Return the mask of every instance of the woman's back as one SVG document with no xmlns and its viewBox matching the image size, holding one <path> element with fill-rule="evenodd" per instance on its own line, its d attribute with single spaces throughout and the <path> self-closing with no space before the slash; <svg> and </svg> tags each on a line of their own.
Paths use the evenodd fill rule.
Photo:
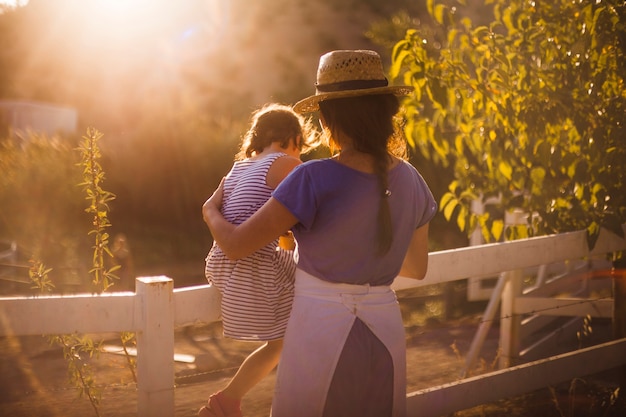
<svg viewBox="0 0 626 417">
<path fill-rule="evenodd" d="M 388 197 L 391 211 L 394 239 L 390 250 L 384 255 L 377 254 L 376 225 L 380 195 L 377 191 L 378 183 L 376 176 L 349 168 L 333 159 L 310 161 L 297 168 L 273 195 L 300 220 L 293 230 L 299 247 L 299 268 L 313 275 L 328 281 L 356 284 L 389 285 L 397 275 L 414 230 L 430 219 L 436 210 L 430 191 L 417 171 L 406 162 L 401 162 L 389 171 L 389 188 L 391 193 Z"/>
</svg>

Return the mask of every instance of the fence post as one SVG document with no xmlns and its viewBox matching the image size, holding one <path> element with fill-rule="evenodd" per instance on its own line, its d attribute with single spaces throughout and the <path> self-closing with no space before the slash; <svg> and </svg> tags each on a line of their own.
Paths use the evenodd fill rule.
<svg viewBox="0 0 626 417">
<path fill-rule="evenodd" d="M 522 295 L 522 290 L 523 270 L 515 270 L 502 273 L 505 274 L 505 283 L 502 296 L 500 328 L 500 350 L 499 367 L 502 369 L 515 365 L 519 358 L 521 342 L 520 338 L 521 324 L 521 317 L 516 314 L 515 309 L 515 299 Z M 512 226 L 527 224 L 526 214 L 520 210 L 514 210 L 505 212 L 505 228 Z"/>
<path fill-rule="evenodd" d="M 515 314 L 514 303 L 515 305 L 515 298 L 522 294 L 522 270 L 503 272 L 505 276 L 505 282 L 502 297 L 500 324 L 500 345 L 499 368 L 502 369 L 515 365 L 519 358 L 520 344 L 521 317 Z"/>
<path fill-rule="evenodd" d="M 620 259 L 613 261 L 613 268 L 614 275 L 612 279 L 613 291 L 613 317 L 612 321 L 613 333 L 614 339 L 626 338 L 626 254 L 622 254 Z M 619 369 L 618 375 L 619 385 L 622 390 L 626 390 L 626 364 Z M 621 404 L 626 404 L 626 400 L 620 398 Z"/>
<path fill-rule="evenodd" d="M 470 346 L 466 359 L 465 366 L 461 372 L 460 377 L 462 378 L 466 378 L 470 372 L 475 362 L 489 330 L 501 301 L 504 288 L 508 277 L 504 274 L 500 274 L 499 278 L 493 291 L 486 309 L 481 322 Z"/>
<path fill-rule="evenodd" d="M 173 280 L 164 276 L 156 277 L 140 277 L 136 279 L 136 291 L 138 298 L 138 303 L 136 309 L 137 331 L 137 359 L 138 417 L 173 417 L 175 408 L 174 399 L 174 319 Z"/>
</svg>

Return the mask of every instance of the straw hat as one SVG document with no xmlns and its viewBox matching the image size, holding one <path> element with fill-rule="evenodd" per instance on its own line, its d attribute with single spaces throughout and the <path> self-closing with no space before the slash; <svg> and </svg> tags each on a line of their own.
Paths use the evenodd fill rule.
<svg viewBox="0 0 626 417">
<path fill-rule="evenodd" d="M 410 94 L 414 88 L 409 86 L 389 86 L 384 73 L 380 56 L 376 52 L 367 50 L 338 50 L 327 53 L 320 58 L 317 74 L 316 89 L 316 94 L 302 100 L 295 104 L 294 110 L 299 113 L 313 112 L 319 109 L 319 102 L 326 100 L 340 98 L 364 95 L 381 94 L 392 94 L 399 96 Z"/>
</svg>

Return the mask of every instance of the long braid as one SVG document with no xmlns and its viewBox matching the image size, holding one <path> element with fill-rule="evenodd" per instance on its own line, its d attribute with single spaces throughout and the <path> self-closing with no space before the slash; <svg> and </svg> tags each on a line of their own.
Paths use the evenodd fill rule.
<svg viewBox="0 0 626 417">
<path fill-rule="evenodd" d="M 397 98 L 392 95 L 367 95 L 362 96 L 323 101 L 319 103 L 320 110 L 331 131 L 340 131 L 353 139 L 355 149 L 373 156 L 375 173 L 378 177 L 380 201 L 377 217 L 377 229 L 378 251 L 382 256 L 389 251 L 393 240 L 392 220 L 389 203 L 388 178 L 388 167 L 390 162 L 389 143 L 394 137 L 395 129 L 393 117 L 399 111 L 399 104 Z"/>
<path fill-rule="evenodd" d="M 379 209 L 377 218 L 378 228 L 378 249 L 380 254 L 384 254 L 388 252 L 392 244 L 393 238 L 391 215 L 389 204 L 388 175 L 388 171 L 389 155 L 385 148 L 385 152 L 374 156 L 374 168 L 379 180 L 379 192 L 380 198 Z"/>
</svg>

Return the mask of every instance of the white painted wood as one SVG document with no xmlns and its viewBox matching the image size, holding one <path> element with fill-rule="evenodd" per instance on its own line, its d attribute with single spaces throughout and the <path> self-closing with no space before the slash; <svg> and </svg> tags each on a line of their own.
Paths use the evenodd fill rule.
<svg viewBox="0 0 626 417">
<path fill-rule="evenodd" d="M 483 285 L 488 278 L 497 278 L 498 274 L 491 277 L 476 277 L 472 276 L 468 278 L 468 283 L 466 292 L 468 301 L 474 301 L 489 300 L 492 294 L 493 288 Z M 490 205 L 497 204 L 501 201 L 501 197 L 492 197 L 483 202 L 482 198 L 476 199 L 471 202 L 471 212 L 478 215 L 484 214 L 486 205 Z M 480 227 L 475 227 L 470 236 L 469 241 L 469 246 L 476 246 L 485 244 Z"/>
<path fill-rule="evenodd" d="M 175 374 L 174 369 L 174 316 L 173 293 L 173 280 L 163 276 L 157 277 L 139 277 L 136 281 L 136 289 L 137 295 L 140 300 L 136 314 L 140 329 L 137 333 L 137 360 L 138 416 L 143 417 L 173 417 L 175 408 L 174 393 Z"/>
<path fill-rule="evenodd" d="M 467 301 L 476 301 L 489 300 L 492 294 L 493 288 L 487 285 L 489 279 L 498 278 L 494 276 L 494 277 L 468 277 L 467 294 Z"/>
<path fill-rule="evenodd" d="M 53 296 L 0 298 L 0 317 L 8 327 L 0 326 L 0 336 L 7 336 L 12 334 L 23 335 L 61 334 L 82 333 L 96 333 L 133 331 L 136 327 L 134 320 L 135 304 L 136 298 L 134 293 L 112 293 L 99 295 Z"/>
<path fill-rule="evenodd" d="M 522 317 L 515 314 L 515 299 L 523 294 L 523 268 L 502 273 L 507 276 L 501 297 L 500 322 L 500 351 L 498 360 L 500 369 L 508 367 L 518 363 L 521 346 L 521 327 Z M 518 225 L 528 224 L 527 218 L 528 214 L 520 210 L 515 210 L 511 211 L 506 211 L 504 219 L 505 224 L 505 228 Z"/>
<path fill-rule="evenodd" d="M 501 298 L 502 298 L 500 313 L 500 342 L 499 365 L 500 369 L 508 367 L 517 363 L 521 346 L 520 334 L 521 324 L 521 316 L 515 314 L 515 301 L 522 293 L 522 280 L 523 278 L 521 270 L 516 270 L 503 273 L 506 275 L 506 282 L 503 289 Z"/>
<path fill-rule="evenodd" d="M 579 231 L 506 242 L 436 252 L 429 254 L 429 262 L 428 271 L 424 280 L 412 282 L 416 286 L 453 281 L 471 276 L 496 276 L 501 272 L 508 271 L 573 259 L 577 259 L 593 254 L 598 254 L 622 250 L 626 249 L 626 241 L 603 229 L 594 250 L 590 252 L 587 246 L 586 231 Z M 626 234 L 626 224 L 623 228 Z"/>
<path fill-rule="evenodd" d="M 440 251 L 429 254 L 429 262 L 427 274 L 423 280 L 416 280 L 400 276 L 394 281 L 392 288 L 399 290 L 453 281 L 470 277 L 480 277 L 497 276 L 502 272 L 543 265 L 548 265 L 556 262 L 582 258 L 590 255 L 618 251 L 626 249 L 626 241 L 603 229 L 594 250 L 590 252 L 587 246 L 586 231 L 579 231 L 547 236 L 536 237 L 527 239 Z M 626 234 L 626 224 L 623 229 Z"/>
<path fill-rule="evenodd" d="M 523 340 L 535 333 L 554 324 L 559 318 L 555 316 L 545 316 L 533 315 L 522 320 L 522 323 L 520 335 L 521 339 Z"/>
<path fill-rule="evenodd" d="M 572 336 L 582 329 L 583 321 L 583 317 L 576 317 L 570 319 L 565 323 L 555 328 L 543 337 L 535 342 L 530 344 L 520 351 L 520 363 L 525 363 L 541 359 L 554 354 L 560 350 L 562 353 L 562 340 L 564 335 L 570 335 Z"/>
<path fill-rule="evenodd" d="M 549 297 L 566 292 L 578 291 L 577 288 L 582 290 L 583 284 L 582 282 L 583 278 L 583 271 L 576 272 L 567 272 L 560 274 L 545 282 L 541 287 L 531 288 L 524 292 L 527 294 L 532 294 L 532 296 L 544 296 Z M 587 270 L 587 266 L 582 267 L 585 274 Z"/>
<path fill-rule="evenodd" d="M 175 323 L 177 327 L 203 323 L 211 323 L 220 320 L 221 314 L 221 298 L 219 290 L 215 287 L 210 285 L 202 285 L 198 286 L 181 288 L 174 289 Z"/>
<path fill-rule="evenodd" d="M 501 274 L 497 282 L 480 324 L 470 346 L 470 348 L 466 357 L 465 365 L 461 373 L 462 378 L 466 377 L 469 371 L 475 363 L 477 359 L 487 334 L 494 320 L 498 308 L 500 304 L 501 296 L 507 280 L 506 274 Z"/>
<path fill-rule="evenodd" d="M 613 299 L 564 298 L 525 297 L 520 297 L 515 300 L 514 312 L 517 314 L 533 314 L 553 316 L 562 316 L 583 317 L 587 315 L 599 318 L 612 318 Z"/>
<path fill-rule="evenodd" d="M 626 338 L 600 345 L 520 365 L 483 375 L 410 393 L 407 396 L 407 417 L 438 417 L 501 399 L 513 397 L 538 389 L 562 383 L 577 377 L 597 373 L 626 364 Z"/>
</svg>

